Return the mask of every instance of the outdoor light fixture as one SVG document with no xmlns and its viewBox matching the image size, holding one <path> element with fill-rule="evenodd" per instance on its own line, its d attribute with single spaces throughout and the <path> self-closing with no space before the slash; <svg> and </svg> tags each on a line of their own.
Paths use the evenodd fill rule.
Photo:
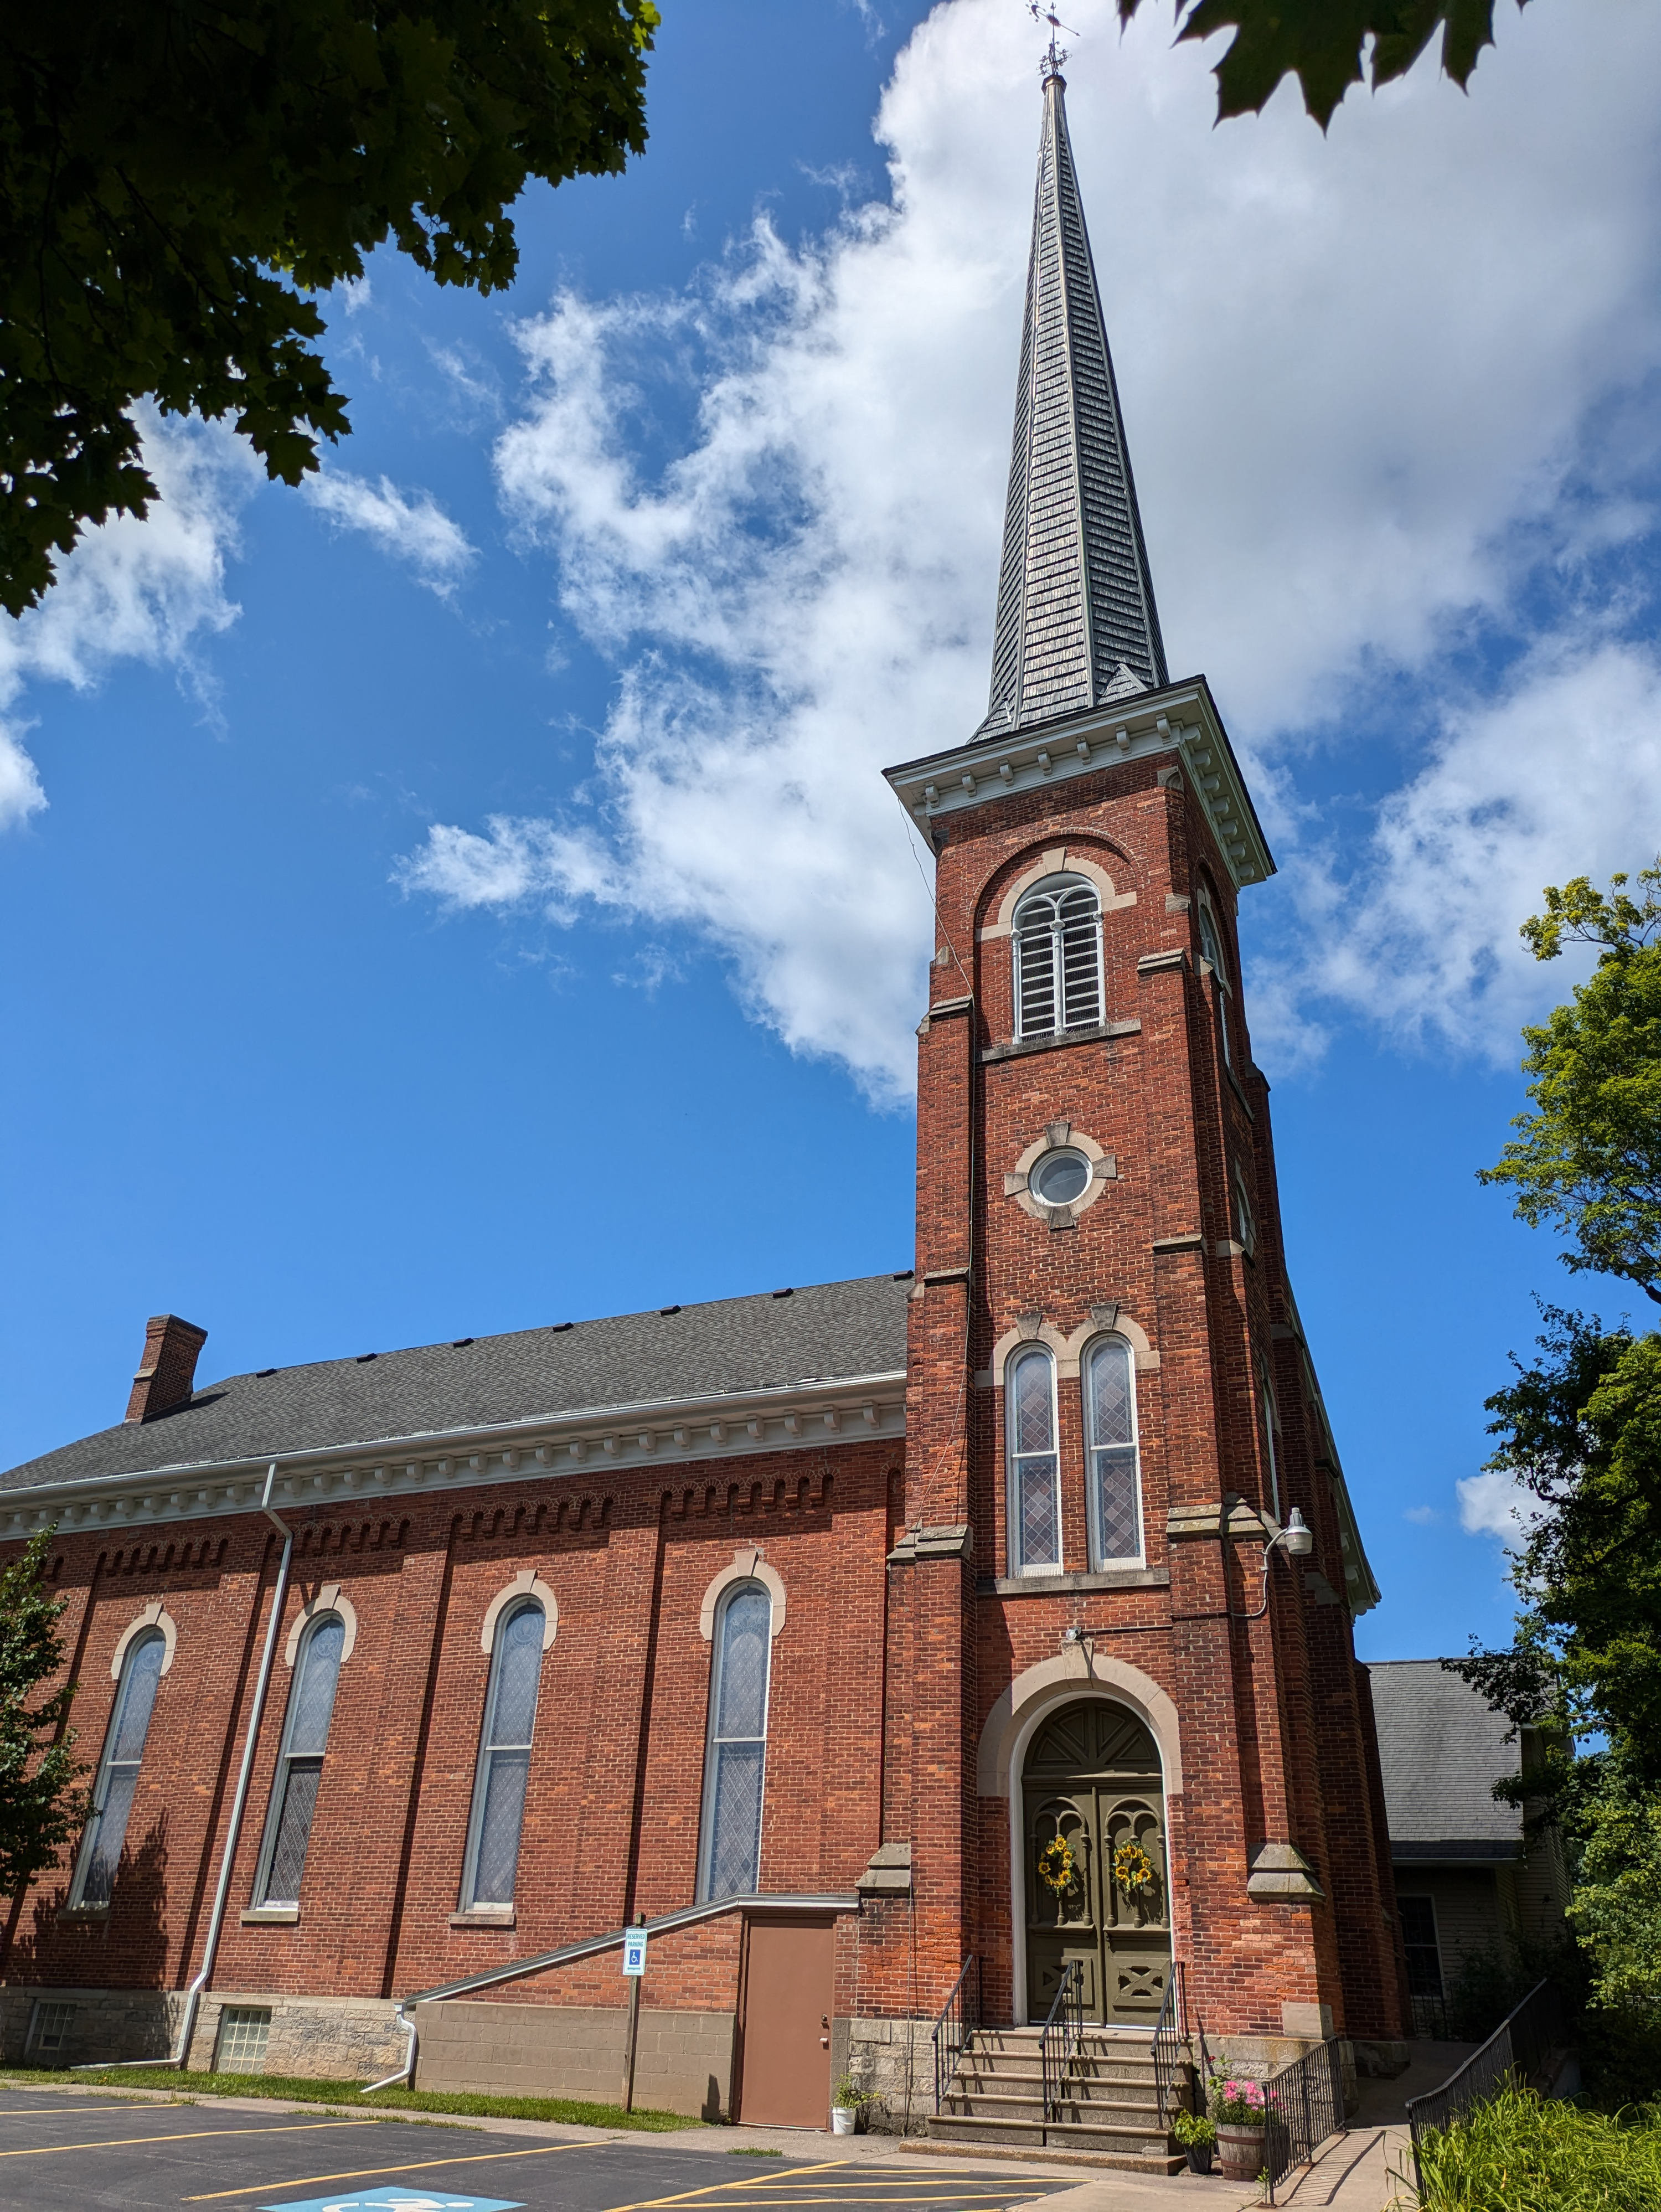
<svg viewBox="0 0 1661 2212">
<path fill-rule="evenodd" d="M 1283 1545 L 1289 1558 L 1305 1559 L 1314 1550 L 1314 1533 L 1308 1526 L 1299 1507 L 1291 1507 L 1286 1525 L 1276 1528 L 1265 1542 L 1262 1559 L 1262 1592 L 1261 1604 L 1250 1612 L 1232 1615 L 1236 1619 L 1254 1620 L 1262 1617 L 1267 1609 L 1270 1560 L 1276 1547 Z"/>
</svg>

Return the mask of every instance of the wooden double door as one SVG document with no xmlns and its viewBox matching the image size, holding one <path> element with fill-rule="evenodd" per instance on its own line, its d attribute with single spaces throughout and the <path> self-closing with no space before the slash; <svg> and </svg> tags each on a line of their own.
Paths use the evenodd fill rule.
<svg viewBox="0 0 1661 2212">
<path fill-rule="evenodd" d="M 1098 2023 L 1153 2026 L 1162 2005 L 1171 1972 L 1170 1898 L 1160 1760 L 1151 1733 L 1128 1709 L 1096 1698 L 1065 1707 L 1044 1725 L 1030 1747 L 1022 1772 L 1028 2021 L 1041 2022 L 1048 2014 L 1067 1966 L 1075 1960 L 1082 1970 L 1085 2017 Z"/>
</svg>

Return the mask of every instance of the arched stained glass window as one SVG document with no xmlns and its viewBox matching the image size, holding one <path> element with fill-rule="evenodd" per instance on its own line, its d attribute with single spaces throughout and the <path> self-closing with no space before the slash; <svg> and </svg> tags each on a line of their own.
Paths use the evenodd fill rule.
<svg viewBox="0 0 1661 2212">
<path fill-rule="evenodd" d="M 1279 1487 L 1280 1425 L 1277 1401 L 1268 1364 L 1260 1357 L 1257 1363 L 1262 1430 L 1264 1439 L 1270 1510 L 1278 1522 L 1281 1516 L 1281 1496 Z"/>
<path fill-rule="evenodd" d="M 1016 1035 L 1024 1037 L 1100 1024 L 1103 1018 L 1102 957 L 1099 899 L 1094 885 L 1080 878 L 1054 878 L 1029 892 L 1019 905 L 1014 919 Z"/>
<path fill-rule="evenodd" d="M 461 1894 L 464 1908 L 513 1903 L 537 1709 L 546 1618 L 540 1605 L 531 1600 L 502 1616 L 496 1626 Z"/>
<path fill-rule="evenodd" d="M 159 1629 L 135 1639 L 125 1656 L 114 1708 L 94 1786 L 93 1812 L 82 1844 L 71 1902 L 87 1905 L 108 1905 L 123 1849 L 166 1650 L 165 1636 Z"/>
<path fill-rule="evenodd" d="M 1126 1340 L 1114 1336 L 1099 1339 L 1089 1350 L 1084 1365 L 1085 1403 L 1092 1569 L 1140 1560 L 1142 1548 L 1140 1478 L 1133 1352 Z"/>
<path fill-rule="evenodd" d="M 1006 1370 L 1006 1410 L 1012 1573 L 1056 1571 L 1062 1563 L 1053 1358 L 1046 1348 L 1033 1345 L 1019 1352 Z"/>
<path fill-rule="evenodd" d="M 745 1583 L 736 1585 L 725 1599 L 715 1623 L 703 1805 L 700 1898 L 709 1900 L 754 1893 L 758 1886 L 772 1618 L 771 1598 L 762 1583 Z"/>
<path fill-rule="evenodd" d="M 297 1907 L 344 1646 L 345 1626 L 340 1613 L 323 1614 L 309 1626 L 299 1652 L 278 1759 L 264 1849 L 255 1888 L 257 1905 Z"/>
</svg>

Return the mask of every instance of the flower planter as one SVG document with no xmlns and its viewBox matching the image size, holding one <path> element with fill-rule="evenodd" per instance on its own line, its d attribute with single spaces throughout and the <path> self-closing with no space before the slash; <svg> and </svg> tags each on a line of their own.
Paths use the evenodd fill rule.
<svg viewBox="0 0 1661 2212">
<path fill-rule="evenodd" d="M 1218 2126 L 1218 2144 L 1224 2179 L 1249 2182 L 1256 2180 L 1264 2164 L 1264 2127 L 1221 2123 Z"/>
<path fill-rule="evenodd" d="M 833 2134 L 837 2136 L 851 2136 L 856 2132 L 857 2111 L 855 2107 L 834 2106 L 831 2113 Z"/>
<path fill-rule="evenodd" d="M 1208 2143 L 1196 2143 L 1186 2146 L 1186 2157 L 1189 2170 L 1196 2174 L 1208 2176 L 1211 2173 L 1214 2147 Z"/>
</svg>

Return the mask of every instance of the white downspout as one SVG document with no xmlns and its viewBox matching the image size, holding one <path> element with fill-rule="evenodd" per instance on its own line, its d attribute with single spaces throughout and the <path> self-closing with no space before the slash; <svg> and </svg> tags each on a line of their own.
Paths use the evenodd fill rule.
<svg viewBox="0 0 1661 2212">
<path fill-rule="evenodd" d="M 418 2035 L 415 2021 L 405 2015 L 405 2000 L 398 2002 L 394 2025 L 409 2037 L 405 2065 L 401 2070 L 385 2079 L 365 2086 L 358 2094 L 365 2095 L 406 2081 L 412 2087 L 418 2048 Z"/>
<path fill-rule="evenodd" d="M 200 1999 L 211 1978 L 225 1911 L 286 1595 L 293 1546 L 293 1532 L 270 1506 L 277 1467 L 275 1460 L 270 1464 L 259 1510 L 271 1522 L 284 1540 L 262 1659 L 209 1924 L 202 1968 L 189 1985 L 178 2049 L 166 2058 L 113 2063 L 123 2068 L 167 2066 L 182 2071 L 187 2064 Z M 73 2070 L 113 2070 L 107 2063 L 80 2066 Z"/>
</svg>

